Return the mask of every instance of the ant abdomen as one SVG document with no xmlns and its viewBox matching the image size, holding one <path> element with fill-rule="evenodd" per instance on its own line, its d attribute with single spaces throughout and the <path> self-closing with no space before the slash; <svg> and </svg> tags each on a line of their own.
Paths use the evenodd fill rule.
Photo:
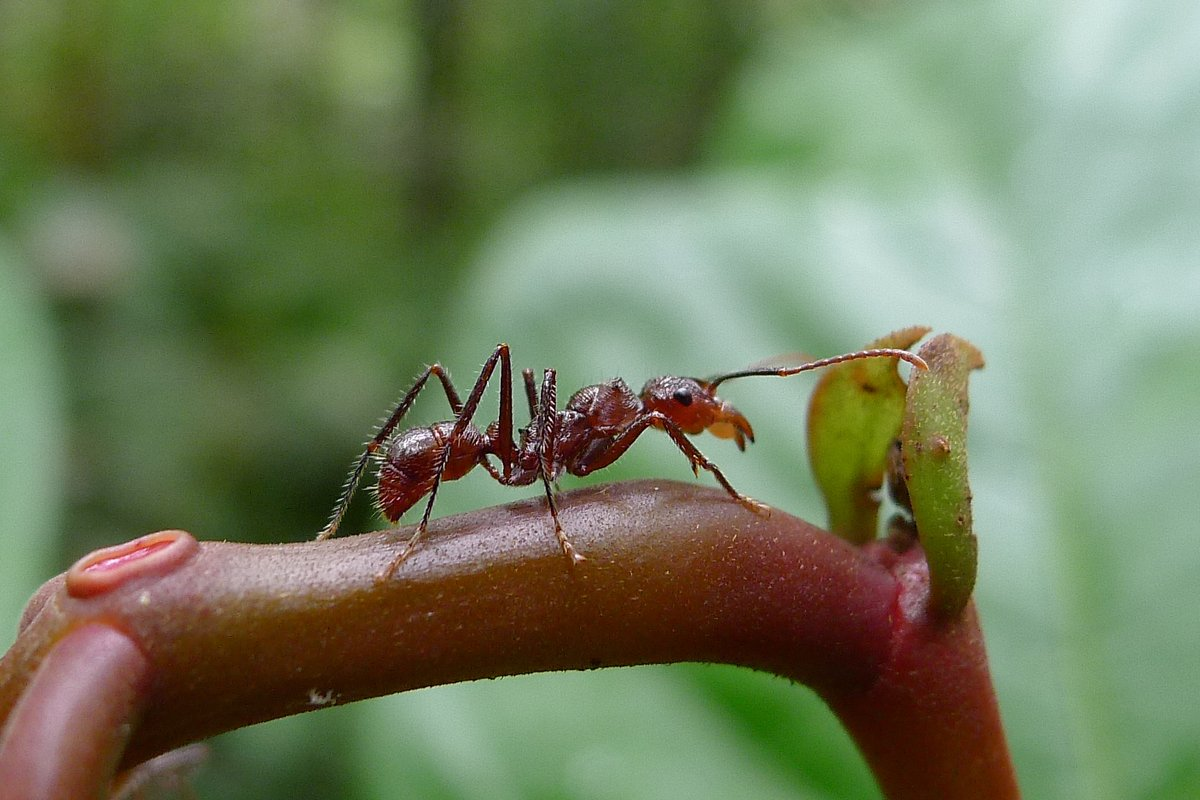
<svg viewBox="0 0 1200 800">
<path fill-rule="evenodd" d="M 479 463 L 487 449 L 486 439 L 479 430 L 469 425 L 455 440 L 450 437 L 455 425 L 455 421 L 443 421 L 430 426 L 409 429 L 395 436 L 387 446 L 379 468 L 377 496 L 380 509 L 389 521 L 395 522 L 418 501 L 431 492 L 437 479 L 439 464 L 447 442 L 452 442 L 447 462 L 441 480 L 452 480 L 463 477 Z"/>
</svg>

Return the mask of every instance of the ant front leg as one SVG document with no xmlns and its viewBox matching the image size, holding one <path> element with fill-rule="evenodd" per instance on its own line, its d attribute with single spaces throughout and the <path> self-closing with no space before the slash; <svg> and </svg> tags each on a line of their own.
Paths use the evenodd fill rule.
<svg viewBox="0 0 1200 800">
<path fill-rule="evenodd" d="M 672 420 L 659 412 L 646 412 L 639 415 L 618 435 L 603 446 L 587 450 L 575 461 L 566 466 L 573 475 L 583 476 L 608 466 L 620 458 L 644 431 L 652 426 L 664 429 L 676 446 L 688 459 L 694 473 L 698 476 L 700 468 L 710 472 L 731 497 L 748 510 L 766 516 L 770 514 L 769 506 L 737 491 L 714 462 L 710 461 Z"/>
<path fill-rule="evenodd" d="M 444 367 L 439 363 L 434 363 L 424 370 L 393 410 L 354 464 L 328 522 L 315 538 L 319 541 L 333 537 L 337 532 L 372 455 L 376 453 L 405 415 L 429 379 L 430 375 L 435 375 L 440 381 L 455 416 L 460 416 L 463 405 Z"/>
<path fill-rule="evenodd" d="M 498 362 L 501 364 L 501 394 L 499 427 L 500 449 L 499 456 L 504 464 L 505 474 L 509 472 L 514 458 L 511 434 L 512 427 L 511 368 L 508 344 L 500 343 L 486 361 L 466 401 L 458 410 L 455 423 L 441 450 L 427 503 L 417 530 L 410 536 L 400 554 L 390 563 L 381 576 L 381 580 L 388 580 L 408 556 L 426 532 L 434 503 L 455 443 L 461 438 L 471 422 Z"/>
</svg>

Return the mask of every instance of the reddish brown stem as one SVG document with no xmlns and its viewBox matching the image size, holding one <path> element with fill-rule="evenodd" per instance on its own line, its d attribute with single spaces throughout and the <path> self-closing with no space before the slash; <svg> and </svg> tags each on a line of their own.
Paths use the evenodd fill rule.
<svg viewBox="0 0 1200 800">
<path fill-rule="evenodd" d="M 107 625 L 92 623 L 73 628 L 58 640 L 36 670 L 10 715 L 0 741 L 0 800 L 107 798 L 111 781 L 147 695 L 149 665 L 136 645 L 127 637 Z"/>
<path fill-rule="evenodd" d="M 391 581 L 377 579 L 402 545 L 403 534 L 384 533 L 298 544 L 259 546 L 205 542 L 168 574 L 136 579 L 95 597 L 79 598 L 57 585 L 41 592 L 42 604 L 0 666 L 0 720 L 26 688 L 23 677 L 67 627 L 95 618 L 121 626 L 143 649 L 157 677 L 124 761 L 130 765 L 194 739 L 266 719 L 406 689 L 483 677 L 550 670 L 678 661 L 717 661 L 767 670 L 813 686 L 843 715 L 891 797 L 1014 797 L 1015 789 L 973 615 L 963 619 L 961 629 L 931 627 L 922 617 L 897 613 L 907 602 L 923 602 L 919 582 L 898 580 L 893 557 L 877 557 L 779 511 L 764 519 L 731 502 L 725 493 L 688 484 L 641 482 L 598 487 L 562 496 L 562 522 L 588 561 L 568 568 L 555 542 L 544 501 L 533 500 L 440 520 Z M 964 759 L 953 769 L 971 771 L 975 781 L 969 794 L 945 792 L 935 779 L 914 790 L 887 777 L 905 769 L 937 778 L 925 764 L 945 758 Z M 940 651 L 963 652 L 953 682 L 926 680 L 918 667 Z M 924 716 L 910 736 L 902 717 L 916 708 Z M 941 735 L 937 724 L 944 714 L 955 739 Z M 951 717 L 975 721 L 968 730 Z M 910 640 L 926 643 L 925 649 L 903 645 Z"/>
<path fill-rule="evenodd" d="M 989 675 L 984 643 L 974 604 L 969 602 L 959 617 L 943 622 L 930 600 L 929 569 L 918 547 L 897 558 L 891 568 L 901 587 L 893 611 L 892 649 L 873 685 L 865 692 L 836 689 L 821 694 L 854 738 L 888 798 L 942 797 L 962 798 L 979 797 L 1012 798 L 1020 796 Z"/>
</svg>

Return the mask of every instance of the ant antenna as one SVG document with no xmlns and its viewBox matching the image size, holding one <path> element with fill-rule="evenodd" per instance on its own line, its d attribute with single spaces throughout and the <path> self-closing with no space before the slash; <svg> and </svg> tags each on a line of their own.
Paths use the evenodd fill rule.
<svg viewBox="0 0 1200 800">
<path fill-rule="evenodd" d="M 711 392 L 715 390 L 719 383 L 732 379 L 753 376 L 773 376 L 784 377 L 848 361 L 868 358 L 883 357 L 896 358 L 907 362 L 917 369 L 928 370 L 928 364 L 920 357 L 906 350 L 891 348 L 877 348 L 858 351 L 808 362 L 794 367 L 762 366 L 728 373 L 706 381 Z"/>
</svg>

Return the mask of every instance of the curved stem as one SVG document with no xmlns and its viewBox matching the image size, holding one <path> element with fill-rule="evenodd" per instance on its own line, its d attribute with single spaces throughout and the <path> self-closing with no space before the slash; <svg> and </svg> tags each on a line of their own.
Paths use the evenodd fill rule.
<svg viewBox="0 0 1200 800">
<path fill-rule="evenodd" d="M 508 674 L 675 661 L 716 661 L 767 670 L 810 685 L 851 718 L 869 720 L 873 703 L 889 714 L 888 696 L 872 694 L 891 671 L 899 629 L 916 627 L 895 612 L 906 591 L 887 559 L 859 549 L 787 514 L 753 515 L 719 491 L 690 484 L 639 482 L 586 489 L 562 496 L 561 520 L 587 561 L 571 567 L 563 559 L 543 500 L 533 500 L 439 520 L 392 580 L 378 580 L 405 538 L 392 532 L 307 543 L 261 546 L 206 542 L 169 574 L 135 579 L 96 597 L 79 598 L 60 588 L 39 592 L 43 604 L 0 665 L 0 719 L 26 688 L 22 677 L 62 631 L 87 619 L 111 619 L 141 645 L 156 678 L 145 698 L 147 711 L 124 756 L 126 767 L 190 741 L 263 720 L 412 688 Z M 1004 746 L 983 661 L 984 683 L 962 696 L 963 710 L 997 732 L 978 746 Z M 894 757 L 863 747 L 874 768 Z M 913 752 L 902 740 L 892 745 L 917 760 L 940 754 Z M 966 797 L 1012 797 L 975 791 Z M 851 725 L 860 742 L 871 740 Z"/>
<path fill-rule="evenodd" d="M 901 584 L 895 607 L 891 651 L 874 683 L 867 691 L 829 690 L 821 694 L 859 746 L 887 798 L 941 797 L 946 798 L 1017 798 L 1019 793 L 989 672 L 984 644 L 974 604 L 969 602 L 959 616 L 946 621 L 931 598 L 929 568 L 919 547 L 897 558 L 891 569 Z"/>
</svg>

